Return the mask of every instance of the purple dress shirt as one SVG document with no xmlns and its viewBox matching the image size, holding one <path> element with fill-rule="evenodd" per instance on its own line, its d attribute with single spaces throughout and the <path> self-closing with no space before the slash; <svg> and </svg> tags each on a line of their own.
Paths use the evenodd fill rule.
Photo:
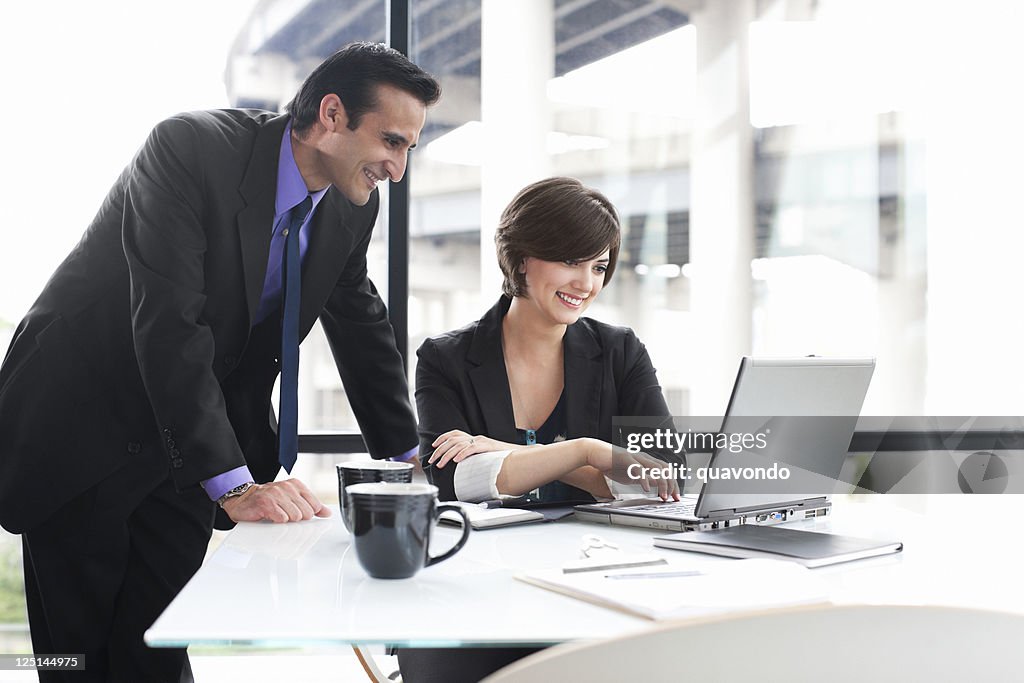
<svg viewBox="0 0 1024 683">
<path fill-rule="evenodd" d="M 291 128 L 290 122 L 286 127 L 281 140 L 277 178 L 273 231 L 263 291 L 253 324 L 258 324 L 279 308 L 282 288 L 282 261 L 285 239 L 282 232 L 287 225 L 290 211 L 309 195 L 312 199 L 313 206 L 300 230 L 300 258 L 304 259 L 307 249 L 312 218 L 320 201 L 326 193 L 327 188 L 310 193 L 295 162 L 290 138 Z M 216 501 L 228 491 L 240 485 L 254 480 L 247 466 L 244 465 L 201 482 L 203 487 L 210 499 Z M 393 459 L 408 460 L 416 455 L 418 446 Z"/>
<path fill-rule="evenodd" d="M 282 233 L 287 224 L 290 211 L 309 195 L 313 201 L 313 206 L 306 220 L 300 229 L 300 258 L 305 257 L 312 218 L 318 204 L 326 192 L 326 188 L 313 193 L 309 192 L 295 162 L 290 137 L 291 129 L 290 122 L 286 127 L 281 140 L 276 188 L 275 209 L 272 238 L 263 290 L 253 325 L 261 322 L 279 307 L 281 299 L 282 283 L 282 265 L 285 237 Z M 247 482 L 252 482 L 253 478 L 247 466 L 241 466 L 202 482 L 203 487 L 211 500 L 217 500 L 229 490 Z"/>
</svg>

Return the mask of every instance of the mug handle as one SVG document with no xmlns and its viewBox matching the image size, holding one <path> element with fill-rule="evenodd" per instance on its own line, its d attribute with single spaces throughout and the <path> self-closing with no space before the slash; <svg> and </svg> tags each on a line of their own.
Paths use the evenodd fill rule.
<svg viewBox="0 0 1024 683">
<path fill-rule="evenodd" d="M 440 562 L 449 558 L 462 549 L 468 539 L 471 528 L 470 520 L 466 512 L 458 506 L 449 504 L 442 504 L 437 507 L 434 522 L 436 522 L 442 512 L 450 510 L 459 514 L 462 519 L 462 536 L 453 547 L 441 555 L 437 556 L 430 556 L 428 551 L 428 556 L 425 566 L 430 566 Z"/>
</svg>

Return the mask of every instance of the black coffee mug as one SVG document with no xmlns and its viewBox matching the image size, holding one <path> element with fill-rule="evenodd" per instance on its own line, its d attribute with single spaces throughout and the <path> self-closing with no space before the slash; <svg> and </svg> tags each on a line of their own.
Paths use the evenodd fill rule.
<svg viewBox="0 0 1024 683">
<path fill-rule="evenodd" d="M 433 565 L 451 557 L 463 547 L 472 529 L 466 512 L 456 505 L 437 504 L 437 487 L 428 484 L 382 482 L 357 484 L 347 487 L 346 492 L 352 529 L 352 540 L 360 565 L 373 577 L 390 579 L 409 578 L 424 567 Z M 440 514 L 449 509 L 461 516 L 463 529 L 462 536 L 452 548 L 438 556 L 430 556 L 429 549 L 431 536 Z"/>
<path fill-rule="evenodd" d="M 339 503 L 341 517 L 347 530 L 351 531 L 351 524 L 347 512 L 347 502 L 345 492 L 346 487 L 357 483 L 392 482 L 408 483 L 412 481 L 414 467 L 412 463 L 381 460 L 362 460 L 342 463 L 336 465 L 338 479 Z"/>
</svg>

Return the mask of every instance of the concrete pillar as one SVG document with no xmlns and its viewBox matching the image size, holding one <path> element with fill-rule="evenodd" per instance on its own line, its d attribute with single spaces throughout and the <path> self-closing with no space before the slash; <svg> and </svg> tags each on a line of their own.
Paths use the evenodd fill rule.
<svg viewBox="0 0 1024 683">
<path fill-rule="evenodd" d="M 717 0 L 707 3 L 690 17 L 696 28 L 696 106 L 691 163 L 691 194 L 690 235 L 692 274 L 691 304 L 697 338 L 692 340 L 695 351 L 690 359 L 690 412 L 696 415 L 723 414 L 740 357 L 750 352 L 752 299 L 750 265 L 754 252 L 753 133 L 750 122 L 748 76 L 748 26 L 755 17 L 755 0 Z"/>
<path fill-rule="evenodd" d="M 501 276 L 495 257 L 493 237 L 502 210 L 524 185 L 550 175 L 550 160 L 546 150 L 547 135 L 552 125 L 550 107 L 546 91 L 547 83 L 554 75 L 554 0 L 481 0 L 481 116 L 484 130 L 481 175 L 481 295 L 486 305 L 500 293 Z"/>
</svg>

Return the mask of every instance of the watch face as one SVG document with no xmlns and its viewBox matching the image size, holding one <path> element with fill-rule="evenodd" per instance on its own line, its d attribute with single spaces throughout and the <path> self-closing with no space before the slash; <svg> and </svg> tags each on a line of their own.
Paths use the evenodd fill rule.
<svg viewBox="0 0 1024 683">
<path fill-rule="evenodd" d="M 252 482 L 248 482 L 231 489 L 218 499 L 218 504 L 222 506 L 225 501 L 232 497 L 236 497 L 241 495 L 254 485 Z"/>
</svg>

